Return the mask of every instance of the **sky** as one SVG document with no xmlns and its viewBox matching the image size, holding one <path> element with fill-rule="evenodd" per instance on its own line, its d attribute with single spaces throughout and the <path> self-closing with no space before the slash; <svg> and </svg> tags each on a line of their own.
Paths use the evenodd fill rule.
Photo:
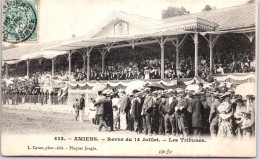
<svg viewBox="0 0 260 159">
<path fill-rule="evenodd" d="M 246 4 L 248 0 L 40 0 L 40 7 L 39 12 L 40 12 L 38 20 L 40 21 L 39 26 L 39 41 L 40 43 L 53 41 L 70 38 L 73 34 L 77 36 L 86 34 L 98 24 L 107 16 L 114 10 L 122 11 L 143 16 L 149 17 L 155 19 L 161 19 L 161 11 L 169 6 L 184 7 L 192 13 L 197 13 L 201 11 L 207 3 L 211 6 L 215 6 L 217 9 Z"/>
</svg>

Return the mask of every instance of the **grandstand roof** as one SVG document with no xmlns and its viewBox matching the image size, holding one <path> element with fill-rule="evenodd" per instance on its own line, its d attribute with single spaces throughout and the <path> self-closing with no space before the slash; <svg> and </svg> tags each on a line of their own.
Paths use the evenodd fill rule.
<svg viewBox="0 0 260 159">
<path fill-rule="evenodd" d="M 242 32 L 255 31 L 256 23 L 256 10 L 257 6 L 254 4 L 248 4 L 244 5 L 215 10 L 201 13 L 178 16 L 161 20 L 157 20 L 145 17 L 117 11 L 112 12 L 109 16 L 91 31 L 86 35 L 81 36 L 63 40 L 46 43 L 41 43 L 2 51 L 2 60 L 20 60 L 21 57 L 26 54 L 40 52 L 46 49 L 61 50 L 73 50 L 91 46 L 96 46 L 106 44 L 110 42 L 118 42 L 125 41 L 133 39 L 142 38 L 163 36 L 170 35 L 176 35 L 190 33 L 193 31 L 199 31 L 203 33 L 217 33 L 238 32 Z M 94 38 L 92 37 L 103 30 L 101 29 L 103 28 L 115 19 L 119 19 L 136 24 L 145 28 L 147 28 L 147 32 L 143 33 L 144 34 L 122 36 Z"/>
</svg>

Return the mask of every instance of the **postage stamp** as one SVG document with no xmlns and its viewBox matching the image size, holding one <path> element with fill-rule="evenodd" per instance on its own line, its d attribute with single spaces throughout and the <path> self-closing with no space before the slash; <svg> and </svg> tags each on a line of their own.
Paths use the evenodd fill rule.
<svg viewBox="0 0 260 159">
<path fill-rule="evenodd" d="M 20 1 L 16 0 L 7 0 L 3 2 L 3 20 L 2 31 L 3 41 L 11 43 L 30 42 L 37 42 L 38 40 L 38 33 L 37 35 L 38 29 L 38 18 L 37 20 L 38 14 L 38 4 L 39 4 L 38 0 L 24 0 Z"/>
</svg>

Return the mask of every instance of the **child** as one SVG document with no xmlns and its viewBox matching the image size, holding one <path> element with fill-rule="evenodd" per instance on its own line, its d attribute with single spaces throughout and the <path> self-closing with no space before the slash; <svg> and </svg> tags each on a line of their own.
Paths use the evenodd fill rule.
<svg viewBox="0 0 260 159">
<path fill-rule="evenodd" d="M 115 130 L 120 128 L 119 125 L 120 119 L 119 112 L 117 106 L 113 106 L 113 114 L 114 126 Z"/>
</svg>

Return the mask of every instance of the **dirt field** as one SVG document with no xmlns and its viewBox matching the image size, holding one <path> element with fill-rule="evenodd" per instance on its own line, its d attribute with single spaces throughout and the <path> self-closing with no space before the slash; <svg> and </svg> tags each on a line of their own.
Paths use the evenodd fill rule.
<svg viewBox="0 0 260 159">
<path fill-rule="evenodd" d="M 39 134 L 58 133 L 79 132 L 83 133 L 87 131 L 97 131 L 98 127 L 97 125 L 93 125 L 91 121 L 86 119 L 88 117 L 85 117 L 84 122 L 76 122 L 73 114 L 60 113 L 50 112 L 41 112 L 33 110 L 18 110 L 10 108 L 2 107 L 1 122 L 2 128 L 2 133 L 15 134 Z"/>
</svg>

